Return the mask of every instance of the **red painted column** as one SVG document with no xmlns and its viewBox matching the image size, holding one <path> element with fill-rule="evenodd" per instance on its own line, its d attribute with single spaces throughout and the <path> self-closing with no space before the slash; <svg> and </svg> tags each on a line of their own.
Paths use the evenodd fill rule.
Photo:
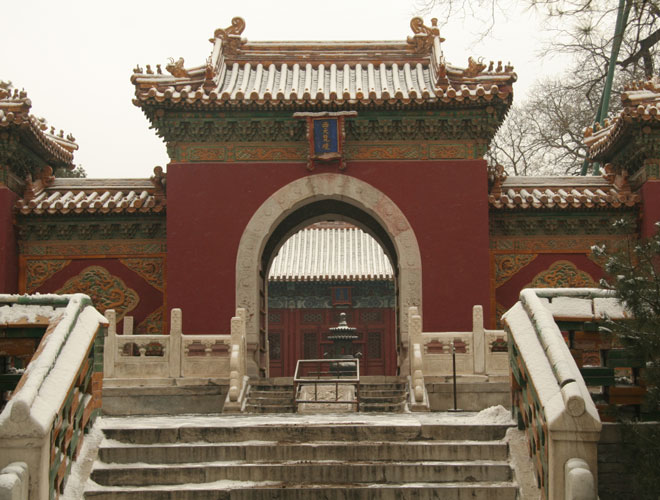
<svg viewBox="0 0 660 500">
<path fill-rule="evenodd" d="M 0 293 L 16 293 L 18 289 L 18 257 L 17 238 L 15 228 L 13 222 L 13 208 L 18 198 L 16 194 L 4 185 L 0 184 Z"/>
</svg>

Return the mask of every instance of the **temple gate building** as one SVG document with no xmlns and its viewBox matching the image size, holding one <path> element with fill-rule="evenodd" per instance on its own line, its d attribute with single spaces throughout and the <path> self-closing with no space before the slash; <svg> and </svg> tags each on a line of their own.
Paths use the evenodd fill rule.
<svg viewBox="0 0 660 500">
<path fill-rule="evenodd" d="M 594 289 L 605 271 L 590 249 L 603 244 L 614 250 L 654 233 L 660 216 L 659 81 L 632 83 L 622 94 L 622 112 L 585 132 L 590 158 L 604 167 L 601 177 L 515 177 L 485 163 L 484 153 L 511 106 L 516 75 L 511 65 L 469 58 L 464 69 L 446 62 L 436 21 L 411 20 L 412 36 L 393 42 L 251 42 L 242 37 L 246 22 L 234 17 L 231 26 L 213 33 L 211 53 L 202 65 L 186 66 L 184 59 L 133 70 L 134 101 L 166 144 L 171 163 L 143 179 L 55 179 L 55 168 L 73 168 L 76 140 L 33 116 L 27 93 L 0 86 L 0 373 L 4 410 L 0 414 L 2 489 L 22 498 L 58 499 L 96 415 L 149 415 L 137 425 L 119 420 L 103 430 L 126 433 L 117 451 L 143 441 L 149 454 L 162 436 L 174 450 L 171 468 L 177 467 L 187 433 L 192 462 L 201 457 L 200 436 L 212 433 L 207 443 L 240 451 L 256 442 L 252 433 L 239 442 L 220 443 L 237 429 L 184 423 L 187 432 L 152 425 L 153 415 L 180 413 L 296 412 L 299 404 L 341 405 L 379 412 L 446 411 L 458 374 L 463 410 L 508 404 L 527 434 L 528 449 L 541 498 L 596 498 L 602 485 L 619 488 L 609 499 L 626 492 L 618 451 L 623 445 L 602 427 L 617 407 L 641 415 L 646 386 L 638 375 L 644 363 L 598 333 L 603 321 L 627 318 L 625 309 L 610 291 Z M 504 433 L 514 424 L 507 410 L 494 408 L 484 419 L 452 428 L 432 415 L 387 427 L 382 416 L 359 425 L 317 425 L 285 419 L 242 428 L 268 440 L 244 480 L 267 496 L 277 495 L 291 482 L 316 494 L 327 486 L 343 497 L 359 485 L 371 496 L 403 487 L 387 480 L 383 467 L 394 467 L 408 491 L 434 496 L 447 487 L 457 496 L 517 498 L 525 488 L 514 474 Z M 136 455 L 125 464 L 97 462 L 86 491 L 107 499 L 123 490 L 133 469 L 169 479 L 169 472 L 141 462 Z M 318 400 L 317 381 L 290 379 L 297 363 L 312 359 L 317 367 L 299 373 L 336 376 L 334 396 Z M 373 452 L 404 441 L 418 450 L 371 463 Z M 468 452 L 471 463 L 425 460 L 430 448 L 451 454 Z M 473 456 L 466 443 L 483 447 L 496 440 L 501 460 Z M 199 484 L 210 491 L 226 490 L 226 484 L 200 469 Z M 317 436 L 329 455 L 295 455 Z M 147 478 L 133 494 L 172 492 Z M 356 436 L 379 440 L 355 454 Z M 289 447 L 285 469 L 271 453 Z M 306 483 L 318 471 L 334 484 Z M 331 355 L 342 356 L 324 373 L 321 367 Z M 174 489 L 185 494 L 190 482 L 183 479 Z M 277 480 L 258 485 L 250 480 L 257 476 Z M 610 449 L 599 454 L 602 432 Z M 133 431 L 157 436 L 136 439 Z M 624 217 L 633 225 L 612 224 Z M 376 480 L 367 478 L 365 460 Z"/>
<path fill-rule="evenodd" d="M 597 243 L 619 244 L 631 235 L 620 233 L 610 222 L 625 215 L 637 220 L 641 235 L 650 234 L 652 222 L 660 216 L 653 194 L 657 184 L 652 160 L 640 159 L 610 168 L 604 177 L 508 177 L 499 169 L 489 169 L 482 156 L 511 105 L 516 75 L 510 65 L 469 59 L 464 69 L 446 62 L 438 28 L 413 18 L 411 37 L 393 42 L 250 42 L 241 36 L 246 22 L 236 17 L 229 28 L 215 30 L 210 57 L 202 65 L 186 66 L 183 60 L 134 70 L 135 101 L 166 145 L 172 162 L 146 179 L 54 179 L 51 168 L 73 165 L 74 138 L 50 131 L 30 113 L 31 102 L 23 92 L 0 91 L 1 240 L 0 288 L 7 292 L 35 293 L 80 291 L 90 294 L 99 310 L 115 309 L 119 318 L 132 317 L 134 333 L 167 333 L 169 310 L 180 307 L 185 315 L 184 330 L 188 335 L 226 333 L 237 306 L 246 310 L 250 376 L 267 376 L 275 352 L 299 356 L 305 349 L 303 335 L 285 352 L 277 311 L 267 312 L 286 280 L 267 279 L 275 257 L 290 236 L 313 223 L 325 220 L 355 225 L 378 242 L 391 266 L 392 311 L 383 322 L 392 328 L 382 346 L 382 374 L 407 371 L 408 308 L 415 305 L 422 314 L 424 331 L 469 331 L 474 304 L 483 305 L 486 324 L 495 328 L 502 312 L 514 304 L 522 287 L 594 286 L 603 274 L 601 263 L 592 259 L 590 247 Z M 268 331 L 279 348 L 269 352 Z M 323 317 L 322 329 L 337 319 Z"/>
</svg>

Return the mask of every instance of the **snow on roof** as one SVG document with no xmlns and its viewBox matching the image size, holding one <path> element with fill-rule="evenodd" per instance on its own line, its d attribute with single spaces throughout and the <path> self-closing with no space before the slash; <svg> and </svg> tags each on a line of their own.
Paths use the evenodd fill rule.
<svg viewBox="0 0 660 500">
<path fill-rule="evenodd" d="M 382 280 L 393 280 L 393 271 L 389 260 L 382 248 L 374 238 L 357 227 L 338 228 L 306 228 L 291 236 L 280 249 L 271 266 L 268 280 L 273 281 Z"/>
<path fill-rule="evenodd" d="M 246 24 L 242 18 L 233 18 L 231 28 L 216 30 L 211 42 L 215 45 L 206 65 L 185 69 L 183 58 L 166 66 L 171 75 L 163 75 L 159 64 L 155 72 L 148 66 L 145 74 L 140 66 L 134 70 L 132 81 L 136 87 L 136 105 L 169 103 L 213 105 L 258 104 L 322 104 L 387 103 L 434 102 L 438 103 L 507 100 L 512 92 L 512 84 L 517 78 L 510 65 L 489 66 L 470 58 L 468 69 L 456 68 L 446 63 L 441 48 L 442 39 L 434 19 L 431 27 L 424 26 L 422 18 L 413 18 L 411 25 L 414 34 L 405 41 L 337 42 L 249 42 L 240 36 Z"/>
<path fill-rule="evenodd" d="M 639 195 L 631 191 L 627 181 L 618 185 L 607 177 L 576 176 L 539 177 L 533 176 L 515 176 L 507 177 L 501 169 L 496 174 L 494 184 L 489 195 L 489 205 L 495 209 L 567 209 L 632 207 L 638 204 L 641 200 Z"/>
<path fill-rule="evenodd" d="M 16 202 L 16 210 L 23 215 L 75 214 L 86 213 L 92 214 L 121 213 L 164 213 L 166 206 L 166 199 L 163 179 L 165 175 L 160 167 L 156 167 L 154 176 L 150 179 L 83 179 L 56 178 L 49 182 L 42 190 L 35 192 L 27 190 L 24 197 Z"/>
<path fill-rule="evenodd" d="M 634 82 L 624 87 L 624 91 L 621 95 L 621 101 L 623 108 L 619 113 L 606 119 L 603 127 L 599 124 L 589 127 L 585 131 L 584 142 L 588 149 L 588 153 L 591 159 L 599 160 L 604 157 L 619 140 L 625 136 L 624 131 L 636 123 L 642 123 L 650 125 L 660 121 L 660 80 L 657 76 L 647 81 Z"/>
<path fill-rule="evenodd" d="M 60 166 L 73 167 L 73 152 L 79 148 L 71 134 L 65 136 L 63 131 L 56 132 L 53 126 L 49 128 L 44 118 L 38 118 L 30 113 L 32 103 L 24 90 L 13 89 L 0 87 L 0 129 L 15 129 L 49 163 L 55 167 Z"/>
</svg>

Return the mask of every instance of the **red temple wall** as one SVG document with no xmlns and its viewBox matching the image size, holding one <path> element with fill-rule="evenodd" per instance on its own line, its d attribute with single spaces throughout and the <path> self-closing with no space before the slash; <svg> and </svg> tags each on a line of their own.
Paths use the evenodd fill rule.
<svg viewBox="0 0 660 500">
<path fill-rule="evenodd" d="M 652 236 L 656 233 L 658 228 L 654 224 L 660 221 L 660 181 L 656 180 L 650 180 L 645 182 L 641 189 L 642 199 L 642 220 L 641 235 L 644 239 Z"/>
<path fill-rule="evenodd" d="M 168 165 L 167 267 L 168 307 L 180 307 L 183 311 L 185 332 L 193 334 L 227 332 L 235 309 L 235 265 L 240 238 L 252 215 L 272 193 L 298 178 L 311 175 L 302 163 L 253 163 L 189 164 Z M 415 233 L 421 252 L 423 284 L 424 326 L 425 331 L 470 330 L 472 320 L 471 309 L 474 304 L 483 304 L 489 314 L 489 287 L 487 172 L 484 160 L 458 161 L 349 162 L 346 174 L 365 181 L 391 198 L 407 218 Z"/>
<path fill-rule="evenodd" d="M 5 186 L 0 185 L 0 293 L 16 293 L 18 280 L 18 257 L 17 240 L 13 220 L 13 207 L 19 197 Z"/>
<path fill-rule="evenodd" d="M 151 284 L 142 276 L 122 263 L 119 258 L 83 258 L 77 259 L 73 257 L 68 264 L 41 283 L 28 293 L 48 293 L 59 291 L 70 280 L 77 282 L 76 291 L 89 294 L 94 302 L 94 306 L 102 312 L 108 309 L 116 309 L 119 318 L 123 314 L 134 318 L 134 332 L 147 333 L 146 331 L 139 331 L 138 326 L 150 316 L 158 316 L 160 311 L 160 322 L 154 318 L 153 327 L 160 327 L 160 331 L 154 331 L 148 333 L 167 333 L 163 323 L 163 319 L 167 324 L 167 317 L 163 316 L 165 297 L 164 292 Z M 100 267 L 106 270 L 109 275 L 109 279 L 100 283 L 99 289 L 87 289 L 82 277 L 84 271 L 91 267 Z M 134 292 L 137 296 L 137 301 L 131 309 L 124 312 L 121 308 L 123 303 L 130 303 Z M 21 269 L 25 269 L 26 264 L 31 258 L 22 257 Z M 26 281 L 24 277 L 20 284 L 21 291 L 26 292 Z M 118 332 L 123 333 L 122 321 L 118 321 Z M 94 297 L 94 291 L 103 292 L 101 297 Z M 45 260 L 57 260 L 55 259 L 45 258 Z M 147 328 L 145 323 L 141 328 Z"/>
</svg>

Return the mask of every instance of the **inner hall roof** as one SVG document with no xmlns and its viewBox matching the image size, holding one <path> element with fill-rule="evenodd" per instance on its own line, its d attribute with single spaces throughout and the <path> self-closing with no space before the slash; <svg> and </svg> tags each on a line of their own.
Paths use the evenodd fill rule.
<svg viewBox="0 0 660 500">
<path fill-rule="evenodd" d="M 205 65 L 185 69 L 183 58 L 166 66 L 169 75 L 163 74 L 159 64 L 155 71 L 149 66 L 136 68 L 131 79 L 136 89 L 134 104 L 139 106 L 163 104 L 226 107 L 249 105 L 281 105 L 286 106 L 328 104 L 347 106 L 358 104 L 430 104 L 482 102 L 497 100 L 509 102 L 516 76 L 512 66 L 492 63 L 488 66 L 480 60 L 469 59 L 467 68 L 457 68 L 447 63 L 442 52 L 440 32 L 434 19 L 431 27 L 424 26 L 422 18 L 413 18 L 411 25 L 413 35 L 402 41 L 294 42 L 249 42 L 240 36 L 246 23 L 240 18 L 234 18 L 229 28 L 216 30 L 212 39 L 213 50 Z"/>
<path fill-rule="evenodd" d="M 269 281 L 338 281 L 393 280 L 393 271 L 389 260 L 382 248 L 373 237 L 356 227 L 320 228 L 305 228 L 292 235 L 281 247 L 270 268 Z"/>
</svg>

